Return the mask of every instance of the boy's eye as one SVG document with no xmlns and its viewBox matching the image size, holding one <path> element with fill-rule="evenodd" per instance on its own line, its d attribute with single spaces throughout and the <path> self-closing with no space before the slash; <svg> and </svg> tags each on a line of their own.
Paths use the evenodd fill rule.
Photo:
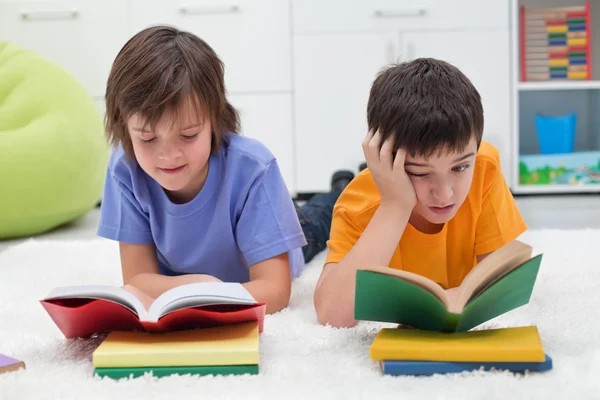
<svg viewBox="0 0 600 400">
<path fill-rule="evenodd" d="M 409 176 L 418 177 L 425 177 L 429 175 L 428 173 L 423 173 L 419 174 L 417 173 L 413 173 L 406 171 Z"/>
<path fill-rule="evenodd" d="M 470 166 L 470 164 L 467 164 L 463 165 L 457 166 L 452 169 L 455 172 L 463 172 L 469 168 Z"/>
<path fill-rule="evenodd" d="M 195 139 L 198 135 L 197 132 L 196 134 L 190 135 L 182 135 L 182 138 L 186 140 L 191 140 Z"/>
<path fill-rule="evenodd" d="M 140 139 L 141 143 L 145 144 L 149 144 L 155 141 L 156 138 L 152 138 L 150 139 Z"/>
</svg>

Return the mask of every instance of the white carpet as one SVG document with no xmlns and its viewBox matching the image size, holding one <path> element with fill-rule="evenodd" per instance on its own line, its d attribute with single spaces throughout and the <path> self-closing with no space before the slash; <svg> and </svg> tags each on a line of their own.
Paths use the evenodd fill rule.
<svg viewBox="0 0 600 400">
<path fill-rule="evenodd" d="M 261 340 L 260 374 L 256 376 L 220 377 L 169 377 L 160 379 L 147 377 L 126 381 L 103 380 L 92 377 L 91 354 L 101 339 L 65 340 L 37 301 L 55 286 L 86 283 L 119 284 L 120 276 L 118 252 L 115 243 L 102 240 L 61 242 L 31 240 L 0 253 L 0 352 L 24 360 L 27 370 L 0 375 L 0 399 L 59 398 L 63 399 L 128 398 L 156 399 L 219 398 L 305 398 L 438 399 L 564 399 L 600 399 L 600 259 L 598 253 L 600 230 L 581 231 L 530 231 L 521 238 L 534 246 L 536 252 L 546 253 L 531 304 L 485 324 L 484 328 L 537 324 L 545 349 L 554 361 L 554 370 L 544 373 L 521 376 L 503 372 L 482 372 L 430 377 L 384 377 L 369 356 L 368 348 L 377 331 L 384 324 L 361 323 L 355 328 L 338 330 L 317 325 L 312 303 L 312 294 L 325 254 L 321 254 L 294 284 L 290 307 L 280 313 L 267 317 Z"/>
</svg>

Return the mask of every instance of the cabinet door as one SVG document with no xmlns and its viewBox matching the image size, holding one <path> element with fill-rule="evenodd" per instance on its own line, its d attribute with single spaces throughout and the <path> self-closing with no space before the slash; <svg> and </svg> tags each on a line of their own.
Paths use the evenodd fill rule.
<svg viewBox="0 0 600 400">
<path fill-rule="evenodd" d="M 395 60 L 399 42 L 397 34 L 332 34 L 299 36 L 294 37 L 295 141 L 297 192 L 320 192 L 329 190 L 331 175 L 338 169 L 348 169 L 356 172 L 359 165 L 364 159 L 361 144 L 367 133 L 366 108 L 371 85 L 377 73 L 386 65 Z"/>
<path fill-rule="evenodd" d="M 229 96 L 229 101 L 239 112 L 241 123 L 241 134 L 258 140 L 264 144 L 275 156 L 284 179 L 291 195 L 295 194 L 294 168 L 292 135 L 291 94 L 263 95 L 235 95 Z"/>
<path fill-rule="evenodd" d="M 226 73 L 225 77 L 227 89 L 231 93 L 262 91 L 289 91 L 291 87 L 290 68 L 291 59 L 290 48 L 290 18 L 288 1 L 280 0 L 229 1 L 216 0 L 181 0 L 170 2 L 162 0 L 132 0 L 132 20 L 133 34 L 151 25 L 168 24 L 196 34 L 210 45 L 224 62 Z"/>
<path fill-rule="evenodd" d="M 507 30 L 501 30 L 462 31 L 438 33 L 407 33 L 402 35 L 403 44 L 402 59 L 407 60 L 422 57 L 430 57 L 444 60 L 456 66 L 469 78 L 481 95 L 484 111 L 484 132 L 483 139 L 497 147 L 500 153 L 502 170 L 510 186 L 511 175 L 510 173 L 512 160 L 511 153 L 511 146 L 509 56 L 509 34 Z"/>
<path fill-rule="evenodd" d="M 0 40 L 8 41 L 24 48 L 32 50 L 58 64 L 76 79 L 97 99 L 105 96 L 106 82 L 113 62 L 118 52 L 128 39 L 127 3 L 122 0 L 82 1 L 71 0 L 65 1 L 0 1 Z"/>
</svg>

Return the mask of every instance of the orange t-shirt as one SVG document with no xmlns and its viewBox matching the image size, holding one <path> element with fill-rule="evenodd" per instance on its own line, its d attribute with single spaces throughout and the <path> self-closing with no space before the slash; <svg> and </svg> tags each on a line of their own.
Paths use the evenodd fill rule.
<svg viewBox="0 0 600 400">
<path fill-rule="evenodd" d="M 527 227 L 508 188 L 500 168 L 498 149 L 486 142 L 482 142 L 476 157 L 471 187 L 466 199 L 452 220 L 446 223 L 441 231 L 435 234 L 424 234 L 408 223 L 388 267 L 409 271 L 429 278 L 446 288 L 458 286 L 466 275 L 477 263 L 476 256 L 492 252 L 518 237 Z M 380 194 L 369 170 L 365 169 L 346 188 L 338 200 L 334 208 L 330 237 L 327 243 L 329 250 L 326 263 L 338 263 L 350 251 L 368 225 L 380 203 Z"/>
</svg>

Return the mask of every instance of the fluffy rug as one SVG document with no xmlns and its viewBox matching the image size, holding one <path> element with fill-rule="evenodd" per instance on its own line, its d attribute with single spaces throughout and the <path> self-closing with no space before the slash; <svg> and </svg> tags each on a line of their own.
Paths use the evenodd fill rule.
<svg viewBox="0 0 600 400">
<path fill-rule="evenodd" d="M 391 325 L 362 322 L 352 329 L 334 329 L 317 325 L 312 302 L 312 295 L 325 254 L 321 254 L 294 283 L 290 307 L 281 312 L 267 317 L 261 340 L 260 374 L 256 376 L 214 377 L 175 376 L 159 379 L 147 376 L 131 380 L 114 381 L 92 377 L 91 354 L 102 338 L 65 340 L 38 302 L 55 286 L 90 283 L 118 285 L 120 280 L 118 250 L 115 243 L 99 239 L 76 241 L 28 241 L 9 248 L 0 254 L 0 352 L 25 361 L 28 369 L 0 375 L 0 399 L 59 398 L 63 399 L 124 398 L 161 399 L 218 398 L 295 398 L 451 399 L 512 399 L 553 398 L 600 399 L 600 266 L 597 248 L 600 242 L 600 230 L 568 231 L 544 230 L 527 232 L 521 239 L 533 245 L 536 253 L 546 253 L 530 304 L 485 324 L 480 328 L 538 325 L 546 352 L 554 359 L 554 370 L 543 373 L 521 375 L 504 372 L 477 372 L 426 377 L 387 377 L 382 375 L 377 364 L 369 359 L 369 347 L 379 328 Z"/>
</svg>

